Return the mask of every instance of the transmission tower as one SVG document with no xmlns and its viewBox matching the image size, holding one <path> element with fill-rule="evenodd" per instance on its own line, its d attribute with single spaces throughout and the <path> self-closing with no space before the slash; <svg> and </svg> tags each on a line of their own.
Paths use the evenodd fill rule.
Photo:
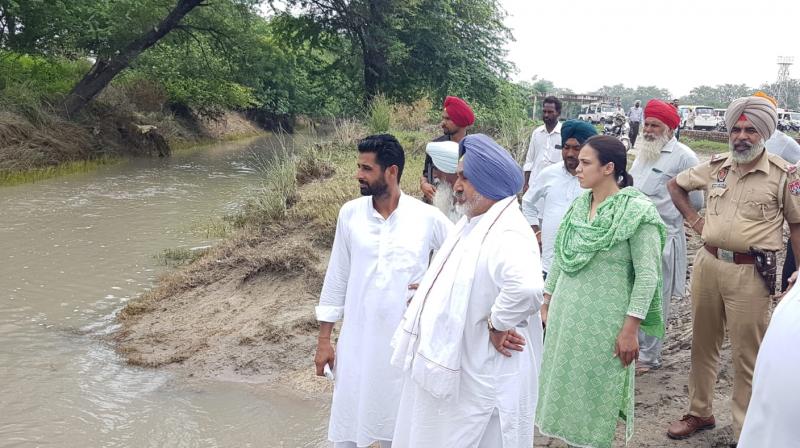
<svg viewBox="0 0 800 448">
<path fill-rule="evenodd" d="M 793 63 L 794 57 L 778 56 L 777 63 L 779 67 L 776 88 L 777 88 L 776 95 L 779 105 L 786 106 L 788 101 L 790 77 L 790 68 Z"/>
</svg>

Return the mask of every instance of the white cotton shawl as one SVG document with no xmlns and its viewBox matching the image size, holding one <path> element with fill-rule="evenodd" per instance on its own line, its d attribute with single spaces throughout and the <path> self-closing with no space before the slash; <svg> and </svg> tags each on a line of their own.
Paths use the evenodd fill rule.
<svg viewBox="0 0 800 448">
<path fill-rule="evenodd" d="M 411 378 L 422 388 L 438 399 L 451 400 L 457 398 L 461 369 L 461 349 L 467 309 L 476 268 L 483 242 L 499 216 L 517 200 L 512 196 L 497 202 L 485 213 L 472 231 L 467 236 L 461 237 L 467 222 L 466 216 L 461 219 L 437 253 L 422 280 L 392 339 L 393 352 L 390 363 L 404 371 L 411 370 Z M 447 296 L 430 296 L 429 292 L 436 281 L 454 285 Z M 458 244 L 462 245 L 463 250 L 459 259 L 449 258 Z M 457 269 L 444 271 L 444 265 L 449 262 L 459 264 Z"/>
</svg>

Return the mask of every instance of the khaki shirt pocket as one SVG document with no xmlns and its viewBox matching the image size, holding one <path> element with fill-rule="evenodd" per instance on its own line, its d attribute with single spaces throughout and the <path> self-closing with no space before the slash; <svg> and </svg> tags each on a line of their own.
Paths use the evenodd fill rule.
<svg viewBox="0 0 800 448">
<path fill-rule="evenodd" d="M 740 213 L 743 218 L 753 221 L 762 221 L 771 222 L 781 217 L 780 209 L 778 204 L 776 195 L 769 191 L 755 190 L 749 191 L 745 200 L 741 205 L 740 209 Z"/>
<path fill-rule="evenodd" d="M 728 188 L 711 188 L 708 194 L 708 205 L 707 209 L 709 214 L 714 215 L 719 215 L 723 214 L 726 206 L 725 200 L 728 198 L 724 195 L 728 192 Z"/>
</svg>

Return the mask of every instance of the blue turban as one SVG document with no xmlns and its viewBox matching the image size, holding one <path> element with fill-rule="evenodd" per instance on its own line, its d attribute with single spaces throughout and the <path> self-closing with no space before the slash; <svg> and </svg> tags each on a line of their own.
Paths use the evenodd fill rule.
<svg viewBox="0 0 800 448">
<path fill-rule="evenodd" d="M 463 165 L 464 175 L 480 194 L 490 199 L 497 201 L 515 195 L 522 189 L 524 181 L 522 170 L 506 149 L 501 146 L 488 136 L 483 134 L 473 134 L 465 137 L 460 143 L 460 152 L 463 156 Z"/>
<path fill-rule="evenodd" d="M 579 144 L 583 145 L 588 138 L 597 134 L 596 128 L 588 122 L 580 120 L 576 120 L 568 120 L 562 123 L 561 132 L 561 136 L 562 144 L 566 142 L 569 138 L 574 138 L 578 140 Z"/>
</svg>

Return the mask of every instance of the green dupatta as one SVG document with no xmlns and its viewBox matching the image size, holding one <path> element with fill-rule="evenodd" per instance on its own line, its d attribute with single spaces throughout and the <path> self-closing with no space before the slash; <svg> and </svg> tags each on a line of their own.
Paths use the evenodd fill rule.
<svg viewBox="0 0 800 448">
<path fill-rule="evenodd" d="M 617 243 L 630 239 L 642 224 L 654 224 L 659 230 L 661 254 L 666 242 L 666 227 L 653 203 L 643 194 L 632 187 L 625 187 L 599 205 L 593 220 L 589 222 L 589 212 L 591 205 L 591 192 L 584 193 L 575 200 L 565 215 L 559 228 L 555 243 L 555 257 L 561 271 L 575 273 L 584 267 L 598 252 L 608 250 Z M 664 323 L 662 313 L 662 296 L 663 272 L 659 272 L 658 283 L 646 317 L 640 324 L 642 331 L 651 336 L 664 337 Z"/>
</svg>

